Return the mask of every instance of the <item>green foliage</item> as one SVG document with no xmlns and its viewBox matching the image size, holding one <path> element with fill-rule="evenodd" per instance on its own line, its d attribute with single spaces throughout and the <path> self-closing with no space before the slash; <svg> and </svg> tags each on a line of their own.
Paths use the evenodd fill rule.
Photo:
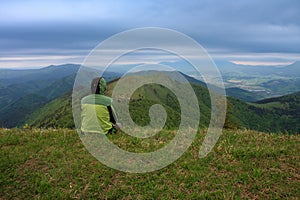
<svg viewBox="0 0 300 200">
<path fill-rule="evenodd" d="M 26 118 L 30 118 L 31 114 L 54 99 L 59 97 L 72 89 L 73 87 L 76 74 L 80 66 L 73 64 L 66 64 L 62 65 L 56 66 L 51 65 L 51 66 L 39 69 L 21 70 L 0 69 L 0 127 L 22 127 L 26 122 Z M 108 72 L 104 74 L 108 81 L 115 77 L 119 77 L 119 74 L 112 72 Z M 86 68 L 83 70 L 88 74 L 93 74 L 97 73 Z M 69 123 L 67 126 L 72 127 Z M 33 99 L 32 96 L 36 96 Z"/>
<path fill-rule="evenodd" d="M 249 103 L 230 97 L 227 98 L 227 113 L 224 127 L 231 129 L 244 128 L 267 132 L 275 132 L 300 133 L 300 118 L 299 114 L 300 102 L 300 92 L 281 97 L 263 100 L 256 103 Z M 150 119 L 148 114 L 151 106 L 157 104 L 164 106 L 168 116 L 166 124 L 164 128 L 171 130 L 177 130 L 180 122 L 180 117 L 181 111 L 178 101 L 173 93 L 168 89 L 160 85 L 154 84 L 150 84 L 142 87 L 135 91 L 131 98 L 129 110 L 132 118 L 139 125 L 144 126 L 150 123 Z M 71 94 L 69 93 L 47 104 L 42 109 L 38 109 L 34 114 L 27 118 L 26 123 L 38 127 L 74 127 L 71 106 Z M 198 99 L 200 111 L 200 128 L 208 127 L 210 120 L 210 97 L 207 88 L 196 84 L 191 84 Z M 112 92 L 115 82 L 115 80 L 108 85 L 108 95 Z"/>
<path fill-rule="evenodd" d="M 287 94 L 299 91 L 300 82 L 300 78 L 298 77 L 299 78 L 283 79 L 273 79 L 269 81 L 260 84 L 260 86 L 261 86 L 272 93 L 274 97 L 275 96 L 280 96 L 283 94 Z"/>
<path fill-rule="evenodd" d="M 300 103 L 300 92 L 292 94 L 281 97 L 268 99 L 264 100 L 254 103 L 246 103 L 240 100 L 234 98 L 228 97 L 228 105 L 227 116 L 225 124 L 226 126 L 240 128 L 244 127 L 250 129 L 267 132 L 282 132 L 287 133 L 296 134 L 300 133 L 300 117 L 299 113 Z"/>
<path fill-rule="evenodd" d="M 4 104 L 0 110 L 0 122 L 3 127 L 20 127 L 25 123 L 25 118 L 44 105 L 50 101 L 62 95 L 66 92 L 71 90 L 74 80 L 74 75 L 62 78 L 56 81 L 52 81 L 46 80 L 36 82 L 24 83 L 18 85 L 20 92 L 16 91 L 13 91 L 5 96 L 1 99 L 0 104 L 2 103 Z M 0 91 L 8 91 L 13 90 L 16 88 L 13 86 L 8 90 L 0 90 Z"/>
<path fill-rule="evenodd" d="M 263 98 L 263 95 L 261 95 L 258 93 L 252 92 L 235 87 L 231 88 L 226 89 L 226 95 L 229 96 L 234 97 L 247 102 L 253 102 Z"/>
<path fill-rule="evenodd" d="M 155 104 L 160 104 L 165 108 L 167 115 L 167 119 L 166 123 L 164 127 L 166 129 L 176 129 L 179 127 L 181 116 L 181 112 L 179 104 L 174 94 L 168 89 L 162 86 L 155 84 L 147 85 L 142 87 L 135 91 L 131 99 L 129 107 L 129 111 L 132 118 L 134 122 L 141 126 L 147 126 L 150 122 L 150 118 L 148 113 L 151 106 Z"/>
<path fill-rule="evenodd" d="M 7 126 L 12 127 L 19 126 L 17 125 L 22 125 L 22 122 L 24 122 L 24 118 L 35 110 L 39 108 L 48 101 L 47 100 L 47 99 L 37 94 L 31 94 L 24 96 L 10 104 L 3 107 L 2 108 L 0 112 L 0 126 L 3 127 Z"/>
<path fill-rule="evenodd" d="M 70 128 L 74 128 L 74 123 L 72 115 L 71 98 L 71 93 L 67 93 L 62 96 L 54 100 L 47 104 L 43 107 L 37 110 L 31 115 L 26 118 L 26 123 L 27 123 L 32 126 L 37 127 L 51 127 Z"/>
<path fill-rule="evenodd" d="M 224 128 L 227 129 L 233 129 L 242 128 L 240 127 L 240 123 L 239 121 L 234 115 L 232 111 L 233 111 L 233 104 L 229 101 L 227 101 L 227 110 L 224 124 Z"/>
</svg>

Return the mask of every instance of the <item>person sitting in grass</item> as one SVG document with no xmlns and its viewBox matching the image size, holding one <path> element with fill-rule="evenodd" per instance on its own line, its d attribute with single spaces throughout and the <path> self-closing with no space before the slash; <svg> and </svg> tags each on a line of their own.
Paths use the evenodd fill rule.
<svg viewBox="0 0 300 200">
<path fill-rule="evenodd" d="M 91 83 L 91 92 L 93 93 L 81 99 L 81 131 L 84 133 L 90 132 L 95 133 L 100 133 L 104 134 L 111 133 L 116 133 L 119 128 L 116 122 L 116 118 L 112 104 L 112 98 L 105 96 L 106 86 L 106 80 L 102 77 L 98 77 L 93 79 Z M 95 120 L 95 116 L 96 118 L 98 120 Z"/>
</svg>

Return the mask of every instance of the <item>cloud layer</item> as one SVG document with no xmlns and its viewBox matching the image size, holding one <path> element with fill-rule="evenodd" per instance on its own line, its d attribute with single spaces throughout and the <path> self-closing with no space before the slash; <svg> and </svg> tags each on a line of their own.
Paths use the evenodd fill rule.
<svg viewBox="0 0 300 200">
<path fill-rule="evenodd" d="M 250 1 L 236 0 L 224 1 L 220 0 L 188 1 L 144 1 L 97 1 L 93 0 L 81 1 L 77 0 L 57 1 L 39 1 L 35 0 L 23 1 L 12 1 L 0 2 L 0 58 L 0 67 L 10 67 L 18 63 L 18 67 L 33 65 L 43 65 L 67 62 L 82 62 L 85 56 L 100 42 L 114 34 L 132 28 L 152 26 L 170 28 L 181 32 L 193 38 L 202 45 L 216 58 L 244 61 L 247 62 L 255 60 L 255 55 L 258 55 L 256 62 L 266 61 L 271 62 L 291 62 L 299 59 L 300 51 L 300 0 L 288 0 L 266 1 L 254 0 Z M 23 63 L 18 58 L 29 57 L 33 60 L 25 59 Z M 52 58 L 56 56 L 57 60 Z M 46 57 L 50 59 L 41 59 Z"/>
</svg>

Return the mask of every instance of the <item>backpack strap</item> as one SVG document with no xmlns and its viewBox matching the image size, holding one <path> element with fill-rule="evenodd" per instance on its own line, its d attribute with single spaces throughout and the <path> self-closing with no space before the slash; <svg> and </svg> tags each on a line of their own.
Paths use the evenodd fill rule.
<svg viewBox="0 0 300 200">
<path fill-rule="evenodd" d="M 107 106 L 108 112 L 109 110 L 110 122 L 112 122 L 113 124 L 117 124 L 116 123 L 113 113 L 111 106 Z"/>
</svg>

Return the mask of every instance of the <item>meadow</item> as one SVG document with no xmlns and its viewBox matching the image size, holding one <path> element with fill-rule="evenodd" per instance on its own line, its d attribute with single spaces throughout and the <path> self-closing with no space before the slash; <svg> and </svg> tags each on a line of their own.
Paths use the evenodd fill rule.
<svg viewBox="0 0 300 200">
<path fill-rule="evenodd" d="M 247 130 L 224 130 L 218 142 L 211 153 L 206 158 L 198 159 L 198 151 L 205 134 L 204 130 L 199 131 L 192 145 L 178 160 L 163 169 L 148 173 L 137 174 L 121 172 L 110 168 L 102 164 L 91 155 L 83 145 L 77 132 L 72 129 L 19 129 L 0 129 L 0 171 L 0 199 L 287 199 L 298 199 L 300 195 L 300 134 L 295 135 L 266 133 Z M 140 141 L 121 133 L 108 136 L 115 144 L 129 151 L 152 151 L 164 146 L 177 132 L 166 130 L 146 141 Z"/>
</svg>

